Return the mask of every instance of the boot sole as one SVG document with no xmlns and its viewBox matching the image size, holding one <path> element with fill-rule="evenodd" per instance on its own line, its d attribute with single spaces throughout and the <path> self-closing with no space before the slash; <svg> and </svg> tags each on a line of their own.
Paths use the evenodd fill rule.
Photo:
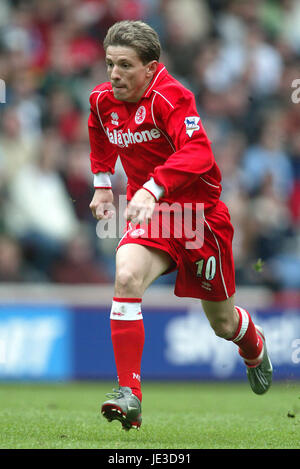
<svg viewBox="0 0 300 469">
<path fill-rule="evenodd" d="M 109 421 L 107 422 L 112 422 L 113 420 L 117 420 L 122 424 L 122 428 L 128 432 L 131 428 L 139 430 L 139 429 L 141 425 L 141 419 L 136 421 L 132 421 L 128 419 L 126 413 L 124 413 L 120 407 L 112 403 L 102 404 L 101 412 L 104 418 L 105 418 Z"/>
</svg>

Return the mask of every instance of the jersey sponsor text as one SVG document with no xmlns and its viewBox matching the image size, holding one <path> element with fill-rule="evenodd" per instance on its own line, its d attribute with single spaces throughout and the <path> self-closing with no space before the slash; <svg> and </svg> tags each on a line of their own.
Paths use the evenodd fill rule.
<svg viewBox="0 0 300 469">
<path fill-rule="evenodd" d="M 135 144 L 143 142 L 148 142 L 154 139 L 159 139 L 161 135 L 160 131 L 155 128 L 132 133 L 130 129 L 127 129 L 127 132 L 117 131 L 115 128 L 112 132 L 109 128 L 106 128 L 106 133 L 110 143 L 117 145 L 120 147 L 128 147 L 129 144 Z"/>
</svg>

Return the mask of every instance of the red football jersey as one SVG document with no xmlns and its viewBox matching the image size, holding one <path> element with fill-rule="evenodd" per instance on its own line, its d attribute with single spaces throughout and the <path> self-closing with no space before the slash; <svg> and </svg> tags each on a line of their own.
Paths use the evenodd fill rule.
<svg viewBox="0 0 300 469">
<path fill-rule="evenodd" d="M 193 94 L 170 75 L 163 64 L 159 64 L 157 71 L 141 99 L 135 104 L 114 99 L 111 83 L 107 82 L 95 87 L 90 96 L 91 110 L 88 123 L 91 149 L 91 167 L 94 174 L 101 172 L 109 172 L 113 174 L 116 161 L 119 156 L 128 179 L 127 193 L 128 201 L 152 176 L 156 184 L 164 188 L 164 194 L 160 201 L 185 203 L 183 202 L 203 202 L 205 209 L 212 208 L 219 201 L 221 190 L 221 175 L 213 155 L 210 144 L 197 111 Z"/>
</svg>

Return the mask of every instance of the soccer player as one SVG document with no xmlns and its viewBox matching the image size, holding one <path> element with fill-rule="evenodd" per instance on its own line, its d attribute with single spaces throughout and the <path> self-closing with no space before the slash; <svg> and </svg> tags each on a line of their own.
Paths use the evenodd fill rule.
<svg viewBox="0 0 300 469">
<path fill-rule="evenodd" d="M 249 313 L 241 307 L 234 305 L 235 280 L 232 250 L 233 229 L 227 207 L 220 199 L 221 187 L 221 175 L 213 155 L 210 144 L 197 111 L 193 94 L 172 77 L 160 61 L 161 46 L 157 33 L 146 23 L 139 21 L 122 21 L 114 24 L 108 31 L 104 43 L 109 81 L 95 87 L 90 96 L 89 132 L 91 151 L 90 157 L 95 191 L 89 207 L 97 220 L 111 218 L 113 210 L 113 197 L 110 175 L 114 173 L 115 164 L 119 155 L 128 180 L 127 189 L 127 229 L 117 248 L 115 287 L 110 316 L 111 332 L 119 387 L 102 406 L 102 414 L 109 421 L 118 419 L 124 429 L 139 428 L 141 424 L 141 361 L 145 336 L 142 312 L 142 298 L 145 291 L 157 277 L 173 270 L 177 270 L 174 293 L 178 296 L 201 299 L 203 309 L 216 335 L 234 343 L 245 363 L 248 377 L 252 390 L 259 395 L 269 390 L 272 379 L 272 367 L 267 351 L 263 330 L 254 324 Z M 170 231 L 168 236 L 161 233 L 165 220 L 163 216 L 167 206 L 177 207 L 170 216 Z M 183 213 L 187 206 L 190 210 L 188 220 L 192 221 L 192 226 L 187 227 L 186 217 L 178 217 L 181 208 Z"/>
</svg>

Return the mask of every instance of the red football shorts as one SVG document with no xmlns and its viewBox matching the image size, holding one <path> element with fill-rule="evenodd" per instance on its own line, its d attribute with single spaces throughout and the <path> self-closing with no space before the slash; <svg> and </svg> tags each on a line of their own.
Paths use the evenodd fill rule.
<svg viewBox="0 0 300 469">
<path fill-rule="evenodd" d="M 151 221 L 147 224 L 134 225 L 128 222 L 126 231 L 117 248 L 129 243 L 134 243 L 159 249 L 168 252 L 175 264 L 164 274 L 177 270 L 174 294 L 179 297 L 188 297 L 214 301 L 222 301 L 232 296 L 235 291 L 235 279 L 234 264 L 232 252 L 233 227 L 230 221 L 230 217 L 227 206 L 220 200 L 216 207 L 204 216 L 193 205 L 192 209 L 179 214 L 180 210 L 176 213 L 176 209 L 168 214 L 163 210 L 155 210 Z"/>
</svg>

